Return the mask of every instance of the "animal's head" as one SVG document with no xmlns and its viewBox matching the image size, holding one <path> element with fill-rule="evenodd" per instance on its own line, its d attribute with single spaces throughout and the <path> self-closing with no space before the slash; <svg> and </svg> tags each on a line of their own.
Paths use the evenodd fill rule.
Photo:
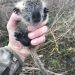
<svg viewBox="0 0 75 75">
<path fill-rule="evenodd" d="M 35 24 L 41 23 L 46 24 L 48 22 L 49 12 L 48 14 L 49 11 L 47 7 L 46 8 L 46 3 L 41 0 L 23 0 L 17 3 L 16 4 L 14 10 L 14 11 L 22 16 L 22 21 L 26 24 L 33 25 L 37 25 Z"/>
</svg>

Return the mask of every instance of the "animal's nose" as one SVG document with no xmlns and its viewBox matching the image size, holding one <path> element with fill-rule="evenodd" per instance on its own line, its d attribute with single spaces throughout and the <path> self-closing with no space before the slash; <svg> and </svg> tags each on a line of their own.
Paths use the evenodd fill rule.
<svg viewBox="0 0 75 75">
<path fill-rule="evenodd" d="M 32 20 L 35 24 L 36 23 L 40 22 L 41 18 L 41 15 L 39 11 L 37 10 L 33 12 L 32 15 Z"/>
</svg>

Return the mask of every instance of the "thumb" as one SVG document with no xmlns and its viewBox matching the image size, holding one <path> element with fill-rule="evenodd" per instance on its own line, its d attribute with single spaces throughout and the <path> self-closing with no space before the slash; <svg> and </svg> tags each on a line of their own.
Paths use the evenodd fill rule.
<svg viewBox="0 0 75 75">
<path fill-rule="evenodd" d="M 17 23 L 20 22 L 21 18 L 20 15 L 18 15 L 14 13 L 13 12 L 8 22 L 7 27 L 8 32 L 11 31 L 15 31 L 16 27 L 17 27 Z"/>
</svg>

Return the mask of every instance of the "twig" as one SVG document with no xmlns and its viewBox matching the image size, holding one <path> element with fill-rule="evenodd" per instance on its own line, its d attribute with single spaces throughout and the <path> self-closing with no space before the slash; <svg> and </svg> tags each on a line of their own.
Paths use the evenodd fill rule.
<svg viewBox="0 0 75 75">
<path fill-rule="evenodd" d="M 58 18 L 59 13 L 63 10 L 64 6 L 68 4 L 69 0 L 68 0 L 64 3 L 66 4 L 63 4 L 61 8 L 59 10 L 55 17 L 54 21 L 51 26 L 51 28 L 55 25 L 60 18 L 64 13 L 64 11 Z"/>
<path fill-rule="evenodd" d="M 32 70 L 30 71 L 35 70 L 40 71 L 40 69 L 39 68 L 31 67 L 26 67 L 23 69 L 28 70 Z M 51 72 L 53 71 L 46 70 L 49 74 L 50 75 L 64 75 L 62 73 L 58 74 L 60 73 Z"/>
<path fill-rule="evenodd" d="M 37 48 L 38 50 L 40 46 L 36 46 L 38 47 L 33 48 L 30 50 L 31 54 L 32 57 L 34 61 L 36 66 L 39 68 L 43 75 L 49 75 L 45 68 L 44 69 L 44 64 L 43 64 L 38 56 L 37 52 Z"/>
</svg>

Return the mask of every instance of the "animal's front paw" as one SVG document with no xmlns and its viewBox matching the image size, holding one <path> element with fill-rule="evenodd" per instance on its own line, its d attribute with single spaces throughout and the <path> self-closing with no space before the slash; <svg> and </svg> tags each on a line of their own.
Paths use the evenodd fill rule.
<svg viewBox="0 0 75 75">
<path fill-rule="evenodd" d="M 28 33 L 26 31 L 25 33 L 21 32 L 15 32 L 15 34 L 16 40 L 21 42 L 21 44 L 23 44 L 25 46 L 30 46 L 31 44 L 30 45 L 31 39 L 28 38 Z"/>
</svg>

